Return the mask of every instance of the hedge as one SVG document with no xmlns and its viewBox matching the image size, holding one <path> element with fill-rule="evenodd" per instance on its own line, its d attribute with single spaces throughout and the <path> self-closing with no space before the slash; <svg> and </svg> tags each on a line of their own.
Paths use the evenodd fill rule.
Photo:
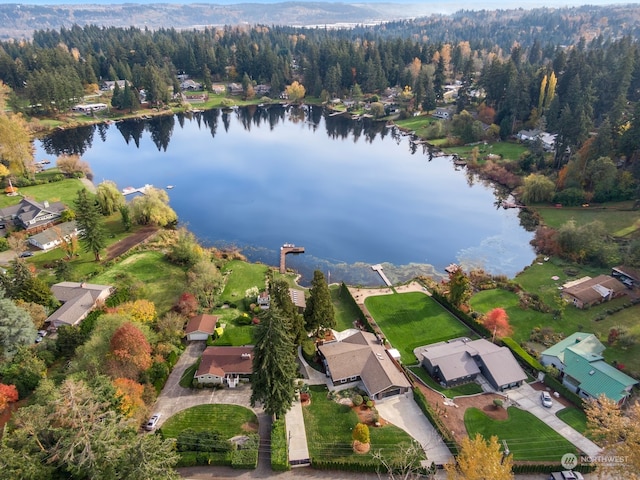
<svg viewBox="0 0 640 480">
<path fill-rule="evenodd" d="M 566 387 L 559 381 L 549 374 L 546 374 L 543 381 L 548 387 L 557 392 L 576 406 L 581 409 L 585 408 L 584 407 L 584 400 L 578 395 L 570 390 Z"/>
<path fill-rule="evenodd" d="M 441 435 L 444 442 L 454 456 L 458 456 L 458 446 L 453 436 L 449 430 L 434 411 L 427 401 L 423 393 L 417 388 L 413 388 L 414 399 L 423 412 L 426 417 Z"/>
<path fill-rule="evenodd" d="M 256 434 L 251 434 L 248 441 L 241 447 L 240 446 L 231 453 L 231 464 L 232 468 L 241 469 L 257 469 L 258 459 L 259 436 Z"/>
<path fill-rule="evenodd" d="M 358 312 L 359 318 L 364 326 L 365 325 L 369 332 L 373 332 L 373 331 L 360 307 L 349 291 L 345 283 L 343 282 L 340 287 L 341 291 L 340 292 L 341 297 L 349 300 Z"/>
<path fill-rule="evenodd" d="M 273 421 L 271 433 L 271 468 L 275 471 L 286 471 L 291 469 L 288 459 L 288 453 L 286 431 L 286 425 L 283 417 Z"/>
<path fill-rule="evenodd" d="M 484 338 L 492 338 L 492 332 L 483 325 L 451 303 L 449 301 L 445 296 L 434 290 L 432 293 L 432 298 L 437 301 L 440 305 L 452 314 L 478 335 Z"/>
<path fill-rule="evenodd" d="M 377 472 L 382 465 L 370 462 L 359 462 L 351 461 L 347 462 L 326 460 L 322 459 L 312 458 L 311 461 L 313 468 L 321 470 L 351 471 L 360 472 Z"/>
<path fill-rule="evenodd" d="M 516 341 L 509 337 L 503 337 L 502 340 L 503 345 L 509 348 L 516 358 L 517 357 L 520 361 L 520 362 L 526 365 L 534 371 L 536 372 L 541 371 L 545 371 L 545 369 L 539 361 L 533 357 L 520 346 Z"/>
<path fill-rule="evenodd" d="M 180 457 L 175 467 L 186 467 L 204 465 L 227 466 L 231 466 L 231 452 L 195 452 L 190 451 L 186 452 L 180 452 Z"/>
</svg>

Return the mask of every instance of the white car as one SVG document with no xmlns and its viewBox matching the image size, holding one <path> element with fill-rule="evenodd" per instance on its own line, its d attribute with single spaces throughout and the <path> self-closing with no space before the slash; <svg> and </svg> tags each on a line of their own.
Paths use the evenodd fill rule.
<svg viewBox="0 0 640 480">
<path fill-rule="evenodd" d="M 540 396 L 542 405 L 547 408 L 551 408 L 553 404 L 551 396 L 548 391 L 542 391 Z"/>
<path fill-rule="evenodd" d="M 154 414 L 149 420 L 146 424 L 144 428 L 146 429 L 144 430 L 150 431 L 154 430 L 159 420 L 161 415 L 159 414 Z"/>
</svg>

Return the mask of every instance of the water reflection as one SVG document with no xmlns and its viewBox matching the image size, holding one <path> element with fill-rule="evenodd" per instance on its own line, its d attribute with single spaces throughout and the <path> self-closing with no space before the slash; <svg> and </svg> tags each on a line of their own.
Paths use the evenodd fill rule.
<svg viewBox="0 0 640 480">
<path fill-rule="evenodd" d="M 278 266 L 280 245 L 290 242 L 305 246 L 306 254 L 287 259 L 287 266 L 302 274 L 304 283 L 310 280 L 314 269 L 322 269 L 332 280 L 365 285 L 380 285 L 380 279 L 369 266 L 383 262 L 387 276 L 397 282 L 419 274 L 434 275 L 451 262 L 482 266 L 491 272 L 513 275 L 534 259 L 529 243 L 532 235 L 519 226 L 518 211 L 497 208 L 505 194 L 464 167 L 454 166 L 453 158 L 441 156 L 402 130 L 368 118 L 352 119 L 349 114 L 329 115 L 321 107 L 269 105 L 262 107 L 208 110 L 57 131 L 37 144 L 38 155 L 57 156 L 64 153 L 77 153 L 90 163 L 96 179 L 112 179 L 119 187 L 144 185 L 175 186 L 170 192 L 172 208 L 204 244 L 215 246 L 236 245 L 252 260 Z"/>
</svg>

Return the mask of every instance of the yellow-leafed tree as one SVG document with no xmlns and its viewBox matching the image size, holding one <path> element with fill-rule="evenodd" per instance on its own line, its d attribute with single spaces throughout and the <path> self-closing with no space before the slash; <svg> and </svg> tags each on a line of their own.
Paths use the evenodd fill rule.
<svg viewBox="0 0 640 480">
<path fill-rule="evenodd" d="M 492 436 L 487 442 L 479 433 L 472 439 L 467 437 L 462 440 L 456 463 L 446 464 L 445 468 L 448 480 L 484 480 L 488 479 L 497 480 L 511 480 L 515 478 L 512 472 L 512 455 L 502 453 L 500 445 L 496 436 Z"/>
<path fill-rule="evenodd" d="M 305 97 L 306 91 L 305 87 L 297 81 L 294 81 L 292 84 L 287 86 L 285 90 L 290 101 L 296 103 L 300 101 Z"/>
<path fill-rule="evenodd" d="M 604 449 L 600 454 L 613 460 L 609 463 L 598 463 L 596 472 L 601 476 L 605 475 L 610 478 L 638 479 L 640 470 L 640 403 L 636 402 L 623 412 L 616 402 L 602 395 L 599 399 L 587 402 L 585 410 L 588 422 L 588 430 L 593 440 Z"/>
</svg>

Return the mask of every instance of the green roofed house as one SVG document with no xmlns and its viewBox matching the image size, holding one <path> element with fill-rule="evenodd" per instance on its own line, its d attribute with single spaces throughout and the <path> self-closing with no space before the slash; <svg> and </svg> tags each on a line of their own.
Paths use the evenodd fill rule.
<svg viewBox="0 0 640 480">
<path fill-rule="evenodd" d="M 639 382 L 605 362 L 602 356 L 605 348 L 593 334 L 577 332 L 542 352 L 541 362 L 545 365 L 553 365 L 561 371 L 563 385 L 582 397 L 586 399 L 597 398 L 603 394 L 610 399 L 622 405 L 630 395 L 633 387 Z"/>
</svg>

